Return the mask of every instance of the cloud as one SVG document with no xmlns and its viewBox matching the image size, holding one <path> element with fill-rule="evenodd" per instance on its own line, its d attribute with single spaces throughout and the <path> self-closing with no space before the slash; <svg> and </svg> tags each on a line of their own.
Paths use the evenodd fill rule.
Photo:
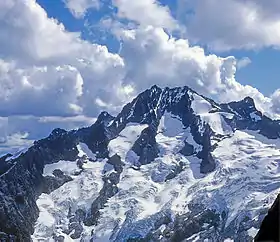
<svg viewBox="0 0 280 242">
<path fill-rule="evenodd" d="M 185 14 L 189 11 L 187 22 L 187 35 L 192 41 L 208 45 L 212 50 L 219 51 L 228 51 L 232 49 L 259 49 L 265 47 L 274 47 L 278 48 L 280 45 L 280 17 L 279 15 L 280 5 L 278 0 L 265 1 L 251 0 L 229 0 L 225 1 L 215 0 L 178 0 L 185 9 Z"/>
<path fill-rule="evenodd" d="M 99 9 L 101 4 L 99 0 L 64 0 L 66 6 L 73 15 L 74 17 L 79 18 L 83 18 L 85 15 L 88 9 L 92 8 L 97 9 Z"/>
<path fill-rule="evenodd" d="M 236 61 L 233 57 L 223 58 L 213 55 L 206 55 L 201 47 L 189 45 L 188 40 L 171 38 L 164 28 L 171 18 L 167 9 L 156 2 L 147 0 L 140 3 L 131 3 L 124 0 L 116 0 L 115 3 L 124 17 L 134 20 L 138 19 L 140 25 L 130 30 L 120 28 L 118 33 L 122 46 L 120 54 L 111 54 L 106 47 L 90 43 L 81 39 L 78 33 L 72 33 L 65 30 L 64 26 L 53 19 L 48 18 L 46 12 L 33 0 L 5 0 L 0 2 L 0 26 L 5 26 L 1 28 L 0 49 L 0 55 L 2 59 L 0 63 L 1 80 L 0 89 L 0 101 L 4 104 L 0 109 L 1 116 L 20 115 L 47 116 L 70 116 L 79 115 L 96 116 L 101 109 L 107 109 L 115 111 L 137 93 L 149 87 L 155 83 L 162 86 L 187 85 L 206 95 L 211 95 L 220 100 L 243 98 L 245 94 L 258 93 L 256 89 L 240 85 L 235 79 Z M 143 6 L 147 6 L 147 14 L 136 17 L 136 12 L 140 11 Z M 153 9 L 155 17 L 159 13 L 158 18 L 150 17 Z M 6 36 L 13 40 L 21 40 L 16 43 L 8 40 Z M 231 95 L 227 95 L 230 90 Z"/>
<path fill-rule="evenodd" d="M 0 99 L 1 105 L 0 110 L 0 114 L 4 116 L 17 115 L 30 115 L 30 114 L 38 116 L 47 115 L 69 115 L 79 113 L 81 109 L 78 104 L 78 99 L 83 93 L 82 89 L 83 81 L 78 70 L 70 66 L 56 67 L 51 66 L 37 67 L 30 67 L 23 69 L 17 68 L 15 64 L 5 62 L 0 60 Z"/>
<path fill-rule="evenodd" d="M 162 86 L 182 86 L 187 85 L 200 93 L 213 98 L 218 101 L 225 102 L 235 100 L 239 100 L 247 96 L 251 96 L 255 98 L 260 109 L 264 110 L 268 101 L 258 90 L 250 86 L 244 86 L 236 81 L 235 76 L 237 65 L 236 59 L 232 56 L 224 58 L 214 55 L 207 55 L 201 47 L 197 46 L 191 46 L 186 39 L 175 39 L 171 37 L 161 28 L 149 27 L 131 30 L 124 30 L 122 35 L 123 47 L 120 54 L 124 61 L 126 68 L 125 84 L 129 84 L 134 86 L 136 90 L 142 90 L 148 87 L 153 83 Z"/>
<path fill-rule="evenodd" d="M 271 96 L 271 107 L 273 112 L 279 115 L 280 115 L 280 89 L 277 89 Z"/>
<path fill-rule="evenodd" d="M 96 115 L 100 110 L 96 102 L 97 97 L 103 100 L 105 96 L 113 102 L 120 105 L 125 101 L 126 95 L 120 91 L 107 95 L 111 87 L 122 88 L 122 79 L 124 71 L 124 66 L 122 58 L 115 54 L 109 53 L 106 47 L 90 43 L 81 39 L 78 33 L 67 32 L 62 24 L 53 19 L 48 18 L 46 12 L 33 0 L 2 0 L 0 4 L 0 24 L 1 28 L 0 41 L 0 84 L 1 102 L 0 115 L 24 115 L 28 114 L 37 116 L 48 115 L 58 115 L 65 116 L 81 114 Z"/>
<path fill-rule="evenodd" d="M 252 62 L 250 58 L 246 57 L 242 58 L 237 61 L 237 69 L 241 69 L 247 66 Z"/>
<path fill-rule="evenodd" d="M 67 57 L 71 52 L 74 55 L 82 51 L 81 44 L 78 33 L 71 33 L 66 31 L 63 25 L 58 23 L 55 19 L 48 18 L 46 12 L 33 0 L 26 0 L 22 1 L 16 0 L 4 0 L 0 2 L 0 24 L 1 28 L 0 39 L 0 57 L 16 61 L 25 65 L 34 63 L 38 65 L 44 62 L 58 62 Z"/>
<path fill-rule="evenodd" d="M 8 153 L 14 154 L 15 153 L 19 151 L 32 145 L 33 141 L 34 140 L 29 140 L 27 139 L 28 135 L 27 133 L 22 133 L 24 134 L 18 133 L 14 133 L 14 134 L 7 136 L 6 136 L 4 141 L 2 142 L 0 142 L 0 157 Z"/>
<path fill-rule="evenodd" d="M 117 14 L 119 18 L 128 19 L 134 21 L 142 26 L 146 26 L 151 25 L 155 27 L 161 27 L 169 30 L 173 30 L 178 27 L 178 23 L 171 15 L 169 8 L 166 6 L 161 5 L 158 1 L 154 0 L 143 0 L 139 1 L 123 0 L 113 0 L 113 4 L 117 9 Z"/>
</svg>

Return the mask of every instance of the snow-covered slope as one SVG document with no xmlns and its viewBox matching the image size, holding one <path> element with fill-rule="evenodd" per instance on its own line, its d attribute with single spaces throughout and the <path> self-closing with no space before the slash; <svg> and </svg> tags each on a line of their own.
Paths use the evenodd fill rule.
<svg viewBox="0 0 280 242">
<path fill-rule="evenodd" d="M 180 136 L 184 132 L 183 128 L 176 136 L 169 136 L 163 132 L 158 134 L 157 141 L 161 149 L 160 156 L 151 164 L 147 165 L 139 170 L 133 170 L 127 163 L 118 186 L 120 191 L 107 202 L 106 208 L 102 209 L 99 224 L 95 227 L 84 227 L 84 231 L 80 238 L 90 238 L 92 229 L 94 241 L 126 241 L 130 236 L 146 237 L 153 228 L 152 224 L 157 224 L 158 217 L 154 215 L 160 212 L 169 212 L 170 220 L 177 214 L 184 214 L 189 212 L 188 203 L 194 203 L 219 214 L 225 213 L 223 233 L 229 238 L 236 239 L 241 235 L 249 241 L 249 236 L 255 236 L 264 215 L 280 191 L 280 150 L 275 145 L 271 145 L 267 139 L 261 137 L 254 132 L 244 131 L 236 131 L 233 136 L 222 141 L 213 153 L 217 163 L 216 171 L 206 175 L 199 173 L 199 160 L 194 157 L 185 157 L 177 151 L 183 141 Z M 35 227 L 33 238 L 51 238 L 52 233 L 65 236 L 70 241 L 75 241 L 62 232 L 64 224 L 68 225 L 62 218 L 66 218 L 70 208 L 73 209 L 82 208 L 91 201 L 100 189 L 102 181 L 98 175 L 102 174 L 104 163 L 99 161 L 85 167 L 85 171 L 72 181 L 64 185 L 49 195 L 42 194 L 37 201 L 40 211 L 40 215 Z M 174 178 L 166 181 L 166 177 L 181 163 L 183 164 L 183 170 Z M 190 236 L 190 240 L 204 241 L 205 237 L 200 232 Z M 118 146 L 121 151 L 125 150 L 127 146 L 127 141 L 119 140 Z M 73 163 L 69 162 L 66 172 L 74 170 Z M 52 168 L 61 168 L 63 172 L 64 164 L 60 162 Z M 248 220 L 247 228 L 241 229 L 244 220 Z M 205 223 L 203 231 L 212 225 Z M 49 217 L 52 221 L 50 225 Z"/>
<path fill-rule="evenodd" d="M 47 138 L 36 143 L 24 153 L 11 159 L 5 158 L 5 166 L 1 167 L 0 190 L 9 199 L 0 201 L 3 207 L 10 205 L 9 216 L 8 225 L 0 222 L 0 231 L 11 234 L 20 238 L 20 234 L 26 234 L 23 240 L 28 241 L 28 233 L 34 241 L 95 241 L 100 242 L 117 241 L 251 241 L 256 234 L 265 215 L 280 191 L 280 126 L 278 121 L 274 121 L 262 115 L 255 107 L 251 98 L 227 104 L 218 104 L 186 87 L 171 89 L 161 89 L 155 86 L 141 94 L 125 107 L 117 117 L 113 117 L 104 111 L 92 126 L 68 132 L 61 130 L 56 130 Z M 9 175 L 18 170 L 26 170 L 22 190 L 12 193 L 4 188 L 17 183 Z M 27 222 L 34 225 L 34 230 L 12 226 L 24 224 L 24 220 L 19 219 L 14 211 L 18 211 L 25 215 L 35 213 Z M 25 191 L 31 185 L 33 192 L 30 196 Z M 21 195 L 13 204 L 13 193 Z M 32 204 L 33 200 L 35 204 L 24 208 L 23 204 Z M 29 170 L 35 163 L 38 169 Z M 0 209 L 0 216 L 7 215 Z"/>
<path fill-rule="evenodd" d="M 83 157 L 83 168 L 81 169 L 77 166 L 76 162 L 62 160 L 56 163 L 47 165 L 45 166 L 43 176 L 52 176 L 54 171 L 57 169 L 61 170 L 64 174 L 72 177 L 72 181 L 70 181 L 49 194 L 42 193 L 37 201 L 37 204 L 40 212 L 39 217 L 35 225 L 35 230 L 32 236 L 33 241 L 40 241 L 46 239 L 51 240 L 52 236 L 51 236 L 54 232 L 58 236 L 64 236 L 69 241 L 73 241 L 67 233 L 65 233 L 68 229 L 69 220 L 72 214 L 79 209 L 86 210 L 90 208 L 92 202 L 98 195 L 98 191 L 100 191 L 103 185 L 102 176 L 104 173 L 106 163 L 104 160 L 90 161 L 89 158 L 95 158 L 95 157 L 85 144 L 81 143 L 78 145 L 79 153 L 79 157 Z M 90 239 L 90 228 L 84 228 L 89 233 L 83 238 L 89 241 Z"/>
</svg>

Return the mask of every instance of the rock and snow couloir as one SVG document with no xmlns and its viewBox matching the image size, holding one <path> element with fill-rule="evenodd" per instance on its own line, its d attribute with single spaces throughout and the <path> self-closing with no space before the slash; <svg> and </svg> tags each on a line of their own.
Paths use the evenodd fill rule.
<svg viewBox="0 0 280 242">
<path fill-rule="evenodd" d="M 27 150 L 13 156 L 9 155 L 1 158 L 0 169 L 0 238 L 13 237 L 21 241 L 136 241 L 252 241 L 258 230 L 265 215 L 280 191 L 280 123 L 265 116 L 255 108 L 253 99 L 248 97 L 243 100 L 226 104 L 219 104 L 199 94 L 187 87 L 162 89 L 155 86 L 140 94 L 115 117 L 103 111 L 92 126 L 71 131 L 55 129 L 48 138 L 37 141 Z"/>
</svg>

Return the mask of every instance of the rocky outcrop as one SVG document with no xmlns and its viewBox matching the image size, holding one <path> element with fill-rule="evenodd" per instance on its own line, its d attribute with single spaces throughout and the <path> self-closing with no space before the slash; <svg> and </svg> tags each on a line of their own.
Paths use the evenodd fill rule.
<svg viewBox="0 0 280 242">
<path fill-rule="evenodd" d="M 259 231 L 255 238 L 255 241 L 258 242 L 271 241 L 275 242 L 280 241 L 280 216 L 279 212 L 280 202 L 280 195 L 278 195 L 277 198 L 272 206 L 268 212 L 262 223 Z"/>
<path fill-rule="evenodd" d="M 68 216 L 69 222 L 68 229 L 63 231 L 65 234 L 70 235 L 71 238 L 74 239 L 78 239 L 80 238 L 83 231 L 83 228 L 82 223 L 85 219 L 86 215 L 86 212 L 85 211 L 81 209 L 77 209 L 73 215 L 71 209 L 69 209 Z"/>
<path fill-rule="evenodd" d="M 233 102 L 226 104 L 221 104 L 220 106 L 222 111 L 234 114 L 233 118 L 229 119 L 225 118 L 229 125 L 235 129 L 242 130 L 246 130 L 244 129 L 259 131 L 260 134 L 270 139 L 276 139 L 280 137 L 280 125 L 279 121 L 270 119 L 257 110 L 253 98 L 247 97 L 242 100 L 237 102 Z"/>
<path fill-rule="evenodd" d="M 106 112 L 102 112 L 98 117 L 96 122 L 92 125 L 90 127 L 82 128 L 72 132 L 75 139 L 86 144 L 91 151 L 96 154 L 97 158 L 103 158 L 108 157 L 109 153 L 108 152 L 108 148 L 107 148 L 109 141 L 117 134 L 115 134 L 111 131 L 110 131 L 108 127 L 110 123 L 114 121 L 115 118 L 108 113 Z"/>
<path fill-rule="evenodd" d="M 149 127 L 145 129 L 144 129 L 141 134 L 140 136 L 134 144 L 132 148 L 132 152 L 133 150 L 139 157 L 138 164 L 139 166 L 151 163 L 157 156 L 158 158 L 159 149 L 158 149 L 155 137 L 156 136 L 156 132 L 153 128 Z"/>
<path fill-rule="evenodd" d="M 42 186 L 42 193 L 46 193 L 48 194 L 62 186 L 64 184 L 73 180 L 74 179 L 70 176 L 64 174 L 61 170 L 57 169 L 53 171 L 53 176 L 46 176 L 42 179 L 44 179 Z"/>
<path fill-rule="evenodd" d="M 174 242 L 181 241 L 187 241 L 189 242 L 194 241 L 194 237 L 192 240 L 192 236 L 199 233 L 204 234 L 201 238 L 207 238 L 212 240 L 210 241 L 222 241 L 218 231 L 221 230 L 225 222 L 221 215 L 210 209 L 200 210 L 200 213 L 196 214 L 192 211 L 188 213 L 180 215 L 176 215 L 173 219 L 165 223 L 162 223 L 163 226 L 157 228 L 153 230 L 148 234 L 144 240 L 137 240 L 140 241 L 161 241 L 165 242 L 174 241 Z"/>
</svg>

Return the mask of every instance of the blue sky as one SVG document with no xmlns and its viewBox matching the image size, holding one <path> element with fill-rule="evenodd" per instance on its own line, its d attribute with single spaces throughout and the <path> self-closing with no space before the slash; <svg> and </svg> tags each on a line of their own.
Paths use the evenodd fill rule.
<svg viewBox="0 0 280 242">
<path fill-rule="evenodd" d="M 232 55 L 239 59 L 247 57 L 252 61 L 249 65 L 241 69 L 236 73 L 236 77 L 239 82 L 245 85 L 248 84 L 257 88 L 266 95 L 269 95 L 280 87 L 279 81 L 280 71 L 279 65 L 280 61 L 280 53 L 278 49 L 271 47 L 248 50 L 244 49 L 238 50 L 235 49 L 223 52 L 218 52 L 211 50 L 208 52 L 224 56 Z M 106 8 L 106 4 L 111 5 L 110 1 L 104 1 L 104 5 L 100 10 L 92 9 L 88 10 L 86 16 L 83 18 L 75 18 L 66 6 L 63 0 L 54 1 L 44 0 L 36 0 L 46 11 L 49 17 L 55 18 L 60 22 L 64 24 L 67 30 L 72 32 L 81 32 L 82 38 L 91 42 L 106 45 L 111 52 L 117 52 L 119 48 L 119 43 L 114 38 L 98 31 L 98 27 L 94 29 L 94 35 L 89 33 L 88 29 L 85 26 L 85 22 L 88 21 L 92 24 L 98 25 L 99 22 L 103 17 L 111 14 L 110 9 Z M 171 0 L 160 0 L 161 4 L 169 7 L 172 15 L 176 18 L 176 13 L 178 6 L 177 1 Z"/>
<path fill-rule="evenodd" d="M 247 66 L 238 71 L 236 77 L 242 84 L 248 84 L 257 88 L 266 95 L 270 95 L 273 92 L 280 87 L 280 70 L 279 66 L 280 60 L 280 54 L 279 50 L 271 48 L 265 48 L 265 49 L 253 51 L 233 51 L 228 53 L 237 57 L 241 58 L 246 55 L 252 62 Z"/>
<path fill-rule="evenodd" d="M 143 0 L 139 1 L 122 0 L 0 0 L 0 103 L 0 150 L 16 149 L 25 142 L 44 137 L 55 127 L 71 129 L 91 124 L 100 112 L 104 110 L 116 115 L 123 106 L 140 92 L 156 84 L 162 87 L 182 86 L 187 85 L 198 92 L 219 102 L 227 102 L 237 100 L 250 96 L 254 99 L 258 109 L 270 117 L 280 119 L 280 91 L 278 82 L 280 57 L 279 53 L 280 43 L 280 0 L 265 1 L 249 0 Z"/>
</svg>

